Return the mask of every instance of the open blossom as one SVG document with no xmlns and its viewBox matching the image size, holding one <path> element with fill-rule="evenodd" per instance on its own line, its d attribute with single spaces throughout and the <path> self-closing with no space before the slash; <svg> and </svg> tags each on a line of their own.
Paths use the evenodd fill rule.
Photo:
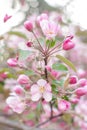
<svg viewBox="0 0 87 130">
<path fill-rule="evenodd" d="M 32 101 L 38 101 L 41 97 L 45 99 L 45 101 L 49 102 L 49 100 L 50 102 L 52 98 L 51 87 L 49 83 L 47 83 L 47 81 L 43 79 L 41 79 L 36 82 L 38 83 L 31 86 L 31 91 L 30 89 L 31 93 L 31 97 Z"/>
<path fill-rule="evenodd" d="M 39 25 L 41 21 L 44 20 L 48 20 L 48 15 L 46 13 L 42 13 L 41 15 L 37 17 L 37 22 Z"/>
<path fill-rule="evenodd" d="M 6 102 L 11 109 L 15 112 L 20 114 L 21 113 L 25 110 L 26 106 L 25 102 L 23 102 L 21 98 L 19 96 L 15 95 L 11 95 L 11 96 L 7 98 Z"/>
<path fill-rule="evenodd" d="M 47 38 L 53 38 L 57 35 L 58 31 L 58 27 L 57 24 L 52 21 L 44 20 L 43 19 L 40 23 L 40 28 L 41 26 L 42 31 Z"/>
<path fill-rule="evenodd" d="M 69 110 L 71 105 L 70 102 L 62 99 L 59 101 L 58 102 L 58 109 L 61 111 L 65 111 Z"/>
</svg>

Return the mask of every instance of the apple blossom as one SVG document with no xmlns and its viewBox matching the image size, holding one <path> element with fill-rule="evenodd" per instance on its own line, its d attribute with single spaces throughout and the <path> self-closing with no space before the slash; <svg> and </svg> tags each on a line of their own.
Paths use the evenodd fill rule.
<svg viewBox="0 0 87 130">
<path fill-rule="evenodd" d="M 40 23 L 40 26 L 44 35 L 49 39 L 50 38 L 55 38 L 55 36 L 56 36 L 58 32 L 58 28 L 57 24 L 52 21 L 44 20 L 43 19 Z"/>
<path fill-rule="evenodd" d="M 23 74 L 19 75 L 19 76 L 17 80 L 18 83 L 21 84 L 28 84 L 29 82 L 29 77 Z"/>
<path fill-rule="evenodd" d="M 67 101 L 62 99 L 58 101 L 58 109 L 63 112 L 69 110 L 71 105 L 69 101 Z"/>
<path fill-rule="evenodd" d="M 25 23 L 24 21 L 24 26 L 28 31 L 32 32 L 33 30 L 33 25 L 30 21 L 26 21 Z"/>
<path fill-rule="evenodd" d="M 25 102 L 23 102 L 21 98 L 18 96 L 17 95 L 13 96 L 11 94 L 11 96 L 7 98 L 6 102 L 11 109 L 15 112 L 19 114 L 20 114 L 25 110 L 26 106 Z"/>
<path fill-rule="evenodd" d="M 69 50 L 75 47 L 75 44 L 72 40 L 73 37 L 71 36 L 67 36 L 63 43 L 63 49 L 65 50 Z"/>
<path fill-rule="evenodd" d="M 41 97 L 45 99 L 45 101 L 49 102 L 50 101 L 52 100 L 52 96 L 51 87 L 49 83 L 47 83 L 47 81 L 43 79 L 39 79 L 37 82 L 37 84 L 32 85 L 30 90 L 31 92 L 31 100 L 34 101 L 38 101 Z"/>
<path fill-rule="evenodd" d="M 48 20 L 48 15 L 46 13 L 42 13 L 41 15 L 37 17 L 37 22 L 40 26 L 40 22 L 43 20 Z"/>
<path fill-rule="evenodd" d="M 78 96 L 82 96 L 87 94 L 87 86 L 83 86 L 85 87 L 80 87 L 75 90 L 75 94 Z"/>
<path fill-rule="evenodd" d="M 18 63 L 16 62 L 19 61 L 15 58 L 10 58 L 7 60 L 7 64 L 11 67 L 16 67 Z"/>
<path fill-rule="evenodd" d="M 70 84 L 76 84 L 78 80 L 77 76 L 70 76 L 69 81 Z"/>
</svg>

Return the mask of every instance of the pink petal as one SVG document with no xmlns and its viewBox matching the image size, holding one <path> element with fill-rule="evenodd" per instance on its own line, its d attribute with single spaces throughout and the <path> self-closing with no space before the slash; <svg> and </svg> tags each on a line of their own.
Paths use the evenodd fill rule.
<svg viewBox="0 0 87 130">
<path fill-rule="evenodd" d="M 45 100 L 46 101 L 48 102 L 52 100 L 52 93 L 48 92 L 44 92 L 43 97 Z"/>
<path fill-rule="evenodd" d="M 37 85 L 32 85 L 30 90 L 31 94 L 39 93 L 39 86 Z"/>
<path fill-rule="evenodd" d="M 45 86 L 45 90 L 51 92 L 51 87 L 49 83 L 48 82 Z"/>
<path fill-rule="evenodd" d="M 38 86 L 45 86 L 47 82 L 46 80 L 42 79 L 41 79 L 37 81 Z"/>
<path fill-rule="evenodd" d="M 37 101 L 41 98 L 42 94 L 41 93 L 37 93 L 31 96 L 32 101 Z"/>
</svg>

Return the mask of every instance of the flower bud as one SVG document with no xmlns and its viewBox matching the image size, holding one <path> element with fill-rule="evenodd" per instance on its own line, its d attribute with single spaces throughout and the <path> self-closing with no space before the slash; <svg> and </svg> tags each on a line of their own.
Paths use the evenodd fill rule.
<svg viewBox="0 0 87 130">
<path fill-rule="evenodd" d="M 33 25 L 30 21 L 26 21 L 24 24 L 24 26 L 28 31 L 32 32 L 33 30 Z"/>
<path fill-rule="evenodd" d="M 8 16 L 7 13 L 4 17 L 3 22 L 4 20 L 4 23 L 8 21 L 12 16 Z"/>
<path fill-rule="evenodd" d="M 46 68 L 48 72 L 51 72 L 52 71 L 51 67 L 47 66 L 44 67 Z"/>
<path fill-rule="evenodd" d="M 28 84 L 29 82 L 29 77 L 23 74 L 19 76 L 17 80 L 18 83 L 21 84 Z"/>
<path fill-rule="evenodd" d="M 24 90 L 20 85 L 16 85 L 18 86 L 15 86 L 13 90 L 17 95 L 22 96 L 24 94 Z"/>
<path fill-rule="evenodd" d="M 30 47 L 34 44 L 32 42 L 28 42 L 26 43 L 27 47 Z"/>
<path fill-rule="evenodd" d="M 11 58 L 7 60 L 7 64 L 11 67 L 16 67 L 17 65 L 17 59 Z"/>
<path fill-rule="evenodd" d="M 81 87 L 76 89 L 75 92 L 76 95 L 78 96 L 82 96 L 87 94 L 87 86 L 83 87 Z"/>
<path fill-rule="evenodd" d="M 61 99 L 58 103 L 58 109 L 61 111 L 65 111 L 69 110 L 71 105 L 70 102 L 69 102 L 65 100 Z"/>
<path fill-rule="evenodd" d="M 80 87 L 85 87 L 83 86 L 87 85 L 87 79 L 83 78 L 79 80 L 78 83 Z"/>
<path fill-rule="evenodd" d="M 68 36 L 64 42 L 63 43 L 63 49 L 65 50 L 69 50 L 75 47 L 75 43 L 73 42 L 72 41 L 73 36 L 72 38 L 72 36 Z"/>
<path fill-rule="evenodd" d="M 69 80 L 69 83 L 72 84 L 76 84 L 78 79 L 76 76 L 71 76 Z"/>
<path fill-rule="evenodd" d="M 59 74 L 57 71 L 53 70 L 52 69 L 51 73 L 53 77 L 58 78 Z"/>
</svg>

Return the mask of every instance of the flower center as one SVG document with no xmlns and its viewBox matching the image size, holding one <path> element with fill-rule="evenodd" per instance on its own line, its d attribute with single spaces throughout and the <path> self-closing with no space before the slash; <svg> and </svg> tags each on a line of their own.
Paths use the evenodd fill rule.
<svg viewBox="0 0 87 130">
<path fill-rule="evenodd" d="M 39 89 L 42 94 L 45 90 L 46 89 L 42 86 L 41 85 Z"/>
</svg>

